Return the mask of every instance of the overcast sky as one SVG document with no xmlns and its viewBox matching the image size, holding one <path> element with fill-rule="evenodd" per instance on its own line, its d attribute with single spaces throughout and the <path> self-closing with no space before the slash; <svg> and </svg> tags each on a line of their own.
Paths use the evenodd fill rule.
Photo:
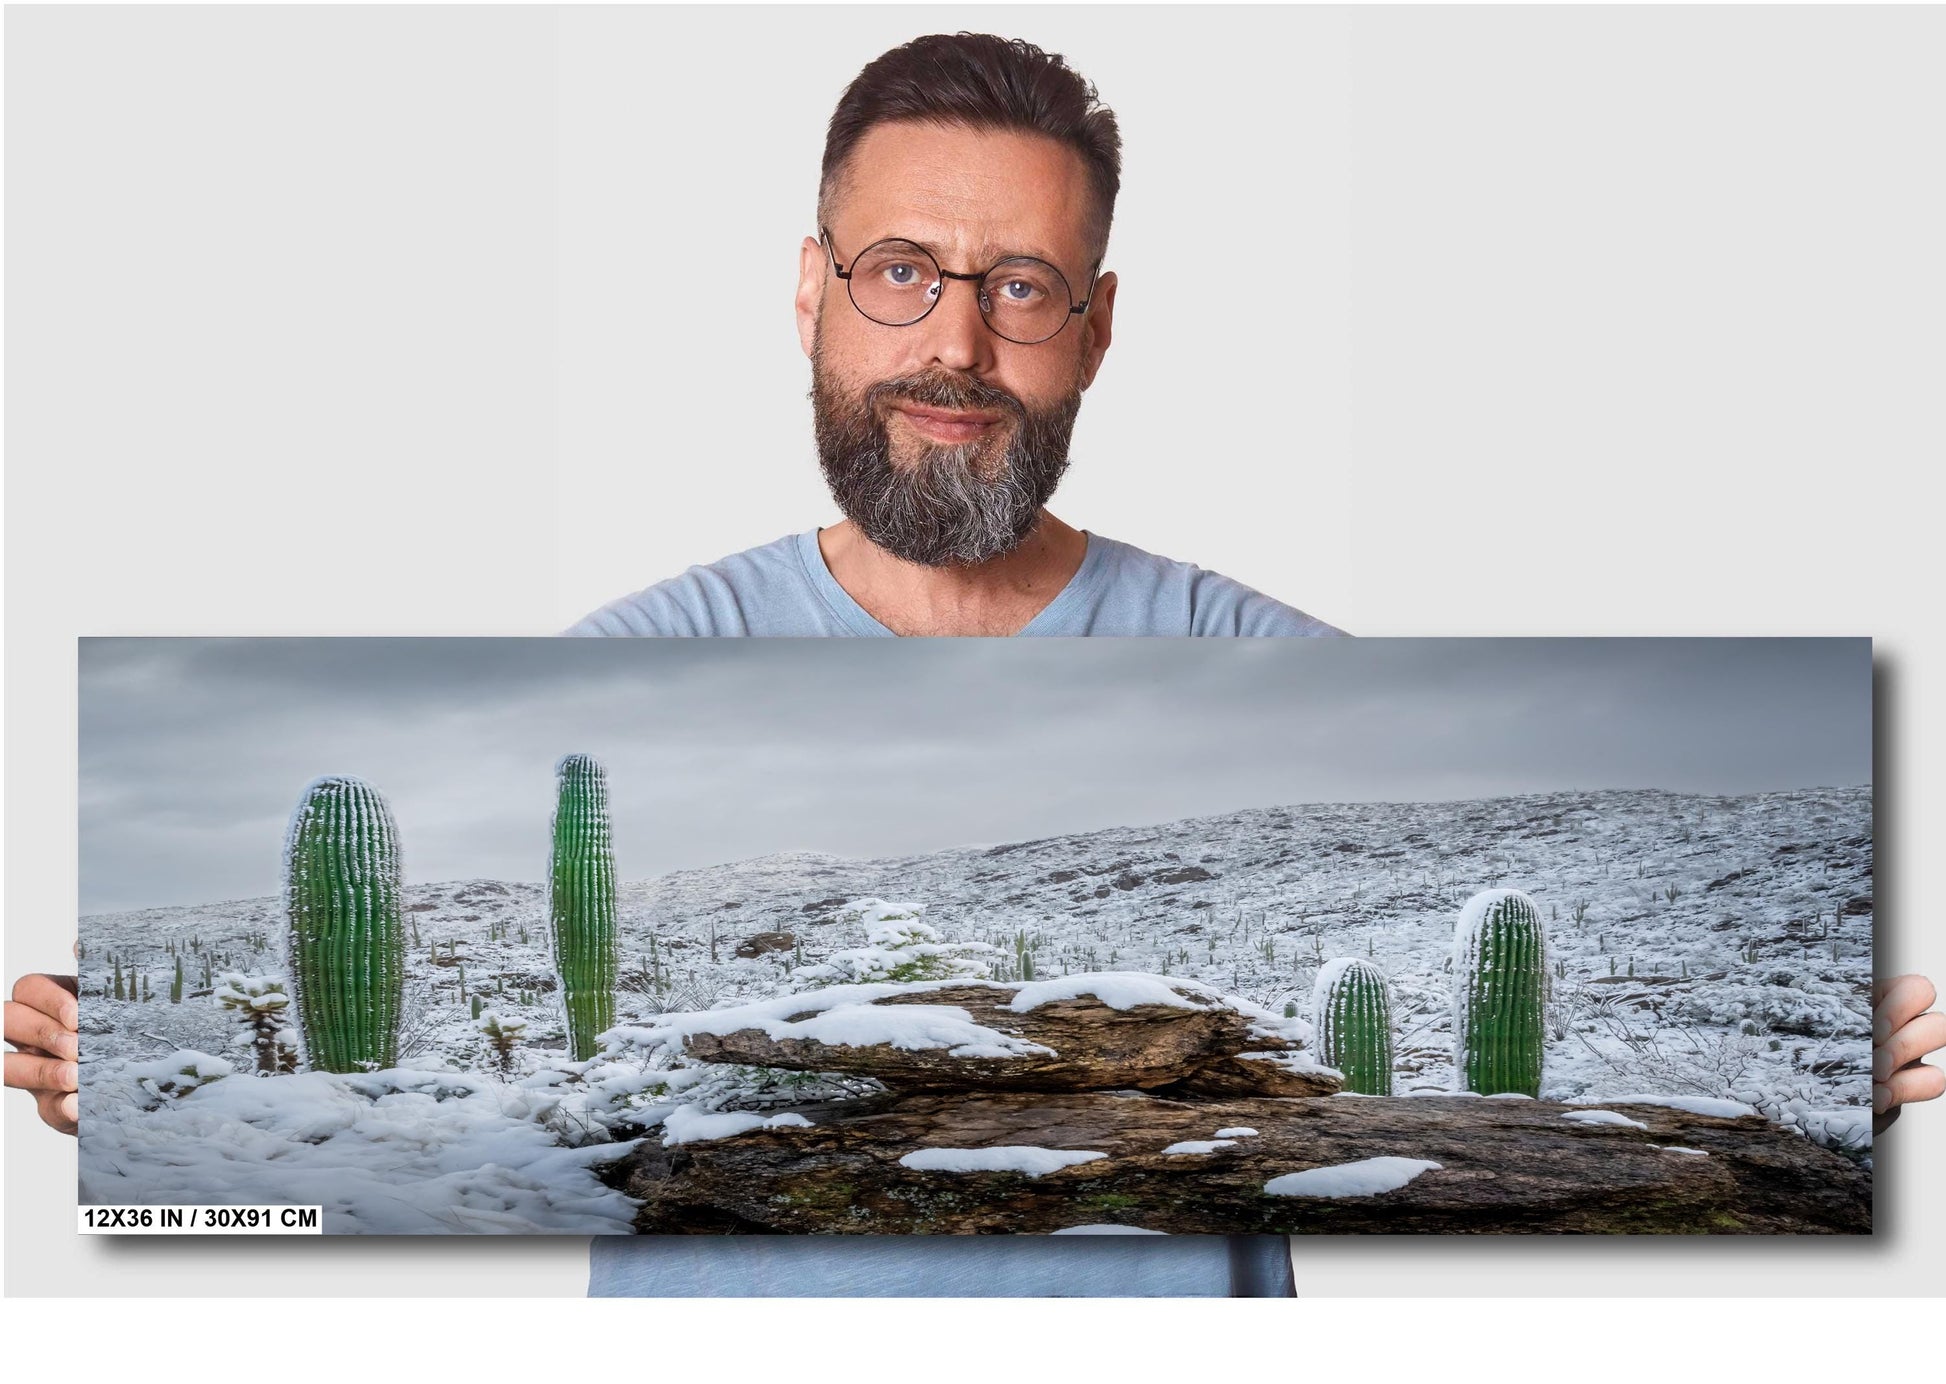
<svg viewBox="0 0 1946 1384">
<path fill-rule="evenodd" d="M 327 772 L 363 776 L 387 795 L 399 825 L 408 882 L 477 877 L 537 881 L 545 869 L 555 761 L 566 752 L 590 753 L 608 767 L 619 874 L 626 880 L 798 848 L 877 857 L 1296 803 L 1454 799 L 1570 788 L 1650 787 L 1722 793 L 1871 782 L 1869 639 L 896 639 L 535 639 L 85 639 L 80 649 L 80 910 L 89 913 L 276 894 L 284 829 L 303 785 Z"/>
</svg>

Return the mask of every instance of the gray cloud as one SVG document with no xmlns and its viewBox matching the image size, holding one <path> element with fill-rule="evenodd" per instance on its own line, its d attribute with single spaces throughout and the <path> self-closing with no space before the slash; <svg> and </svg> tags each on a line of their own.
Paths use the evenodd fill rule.
<svg viewBox="0 0 1946 1384">
<path fill-rule="evenodd" d="M 386 791 L 400 824 L 409 879 L 540 878 L 556 760 L 566 752 L 591 752 L 610 770 L 619 869 L 627 879 L 796 848 L 879 856 L 1298 802 L 1449 799 L 1568 788 L 1650 787 L 1719 793 L 1870 782 L 1870 641 L 1862 639 L 1158 640 L 89 639 L 80 653 L 81 907 L 86 913 L 275 893 L 283 826 L 302 786 L 320 773 L 357 773 Z"/>
</svg>

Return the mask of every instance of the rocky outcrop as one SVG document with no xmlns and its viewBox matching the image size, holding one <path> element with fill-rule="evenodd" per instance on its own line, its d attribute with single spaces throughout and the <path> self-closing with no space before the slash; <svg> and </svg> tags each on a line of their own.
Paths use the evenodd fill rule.
<svg viewBox="0 0 1946 1384">
<path fill-rule="evenodd" d="M 730 1029 L 725 1021 L 683 1037 L 683 1050 L 698 1061 L 865 1075 L 902 1090 L 1081 1090 L 1181 1085 L 1228 1094 L 1326 1095 L 1340 1088 L 1338 1075 L 1307 1060 L 1296 1037 L 1265 1029 L 1263 1018 L 1230 1006 L 1212 993 L 1155 977 L 1141 977 L 1152 993 L 1170 1002 L 1128 1002 L 1143 996 L 1117 994 L 1112 980 L 1105 986 L 1120 1008 L 1089 991 L 1013 1007 L 1032 997 L 1032 987 L 969 983 L 906 988 L 837 1007 L 824 1007 L 821 991 L 807 992 L 802 1015 L 767 1006 L 762 1024 Z M 982 1045 L 975 1034 L 956 1044 L 927 1033 L 927 1018 L 949 1011 L 999 1039 Z M 1240 1061 L 1244 1052 L 1265 1056 Z"/>
<path fill-rule="evenodd" d="M 1042 1233 L 1104 1223 L 1168 1233 L 1608 1233 L 1869 1234 L 1872 1178 L 1860 1165 L 1726 1102 L 1712 1115 L 1642 1102 L 1591 1108 L 1513 1098 L 1348 1096 L 1306 1050 L 1309 1027 L 1190 982 L 1161 976 L 1109 973 L 1014 985 L 971 981 L 843 986 L 664 1020 L 631 1041 L 676 1046 L 694 1060 L 875 1077 L 884 1093 L 729 1120 L 722 1137 L 699 1136 L 697 1119 L 656 1127 L 602 1176 L 643 1202 L 635 1227 L 643 1233 Z"/>
<path fill-rule="evenodd" d="M 609 1177 L 644 1203 L 636 1224 L 643 1233 L 1040 1233 L 1106 1223 L 1172 1233 L 1591 1233 L 1842 1234 L 1870 1232 L 1871 1177 L 1850 1162 L 1758 1117 L 1718 1118 L 1655 1106 L 1618 1104 L 1592 1122 L 1588 1106 L 1465 1097 L 1182 1100 L 1131 1091 L 922 1093 L 799 1109 L 810 1126 L 762 1128 L 732 1137 L 663 1147 L 651 1139 L 614 1167 Z M 1011 1161 L 1018 1169 L 959 1170 L 954 1166 Z"/>
</svg>

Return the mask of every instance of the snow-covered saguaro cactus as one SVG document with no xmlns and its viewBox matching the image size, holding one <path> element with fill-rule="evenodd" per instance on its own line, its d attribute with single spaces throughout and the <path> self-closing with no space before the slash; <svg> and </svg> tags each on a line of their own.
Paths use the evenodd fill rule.
<svg viewBox="0 0 1946 1384">
<path fill-rule="evenodd" d="M 1516 1093 L 1538 1098 L 1542 1075 L 1544 1010 L 1547 964 L 1544 929 L 1537 906 L 1529 895 L 1511 888 L 1478 892 L 1463 908 L 1457 925 L 1453 953 L 1455 1059 L 1457 1088 L 1482 1094 Z"/>
<path fill-rule="evenodd" d="M 308 785 L 292 818 L 285 846 L 285 902 L 289 928 L 289 961 L 308 1063 L 314 1071 L 348 1072 L 396 1066 L 405 966 L 401 867 L 397 830 L 389 806 L 378 790 L 358 778 L 328 775 Z"/>
<path fill-rule="evenodd" d="M 1318 1057 L 1325 1065 L 1339 1069 L 1344 1075 L 1343 1089 L 1359 1094 L 1389 1096 L 1393 1093 L 1393 1051 L 1391 1009 L 1386 977 L 1375 965 L 1363 959 L 1341 958 L 1330 961 L 1319 972 L 1313 990 L 1313 1021 L 1318 1037 Z"/>
<path fill-rule="evenodd" d="M 556 764 L 557 796 L 549 864 L 551 941 L 567 1014 L 571 1057 L 578 1062 L 596 1056 L 596 1036 L 614 1025 L 617 956 L 615 871 L 609 822 L 606 770 L 588 755 L 572 754 Z"/>
</svg>

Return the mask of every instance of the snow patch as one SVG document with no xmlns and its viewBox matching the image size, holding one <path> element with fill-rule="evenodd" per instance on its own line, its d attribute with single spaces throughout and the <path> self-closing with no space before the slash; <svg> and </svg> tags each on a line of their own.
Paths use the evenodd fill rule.
<svg viewBox="0 0 1946 1384">
<path fill-rule="evenodd" d="M 1624 1126 L 1645 1130 L 1650 1128 L 1645 1124 L 1609 1110 L 1589 1110 L 1564 1113 L 1561 1118 L 1578 1123 L 1590 1125 Z"/>
<path fill-rule="evenodd" d="M 1214 1134 L 1217 1139 L 1229 1139 L 1252 1136 L 1257 1136 L 1259 1132 L 1256 1128 L 1241 1126 L 1234 1126 L 1220 1129 Z"/>
<path fill-rule="evenodd" d="M 1159 1005 L 1196 1010 L 1232 1007 L 1222 996 L 1200 983 L 1136 972 L 1093 972 L 1019 983 L 1015 997 L 1003 1008 L 1020 1013 L 1054 1001 L 1092 996 L 1111 1009 L 1125 1010 L 1145 1005 Z M 1183 992 L 1195 992 L 1204 998 L 1200 1001 Z"/>
<path fill-rule="evenodd" d="M 1443 1168 L 1437 1162 L 1389 1156 L 1383 1156 L 1342 1164 L 1313 1168 L 1273 1178 L 1263 1186 L 1268 1195 L 1331 1198 L 1371 1196 L 1402 1188 L 1425 1172 Z"/>
<path fill-rule="evenodd" d="M 692 1105 L 682 1105 L 673 1108 L 662 1122 L 663 1137 L 662 1142 L 665 1147 L 734 1136 L 754 1129 L 785 1126 L 812 1127 L 812 1122 L 801 1115 L 789 1112 L 767 1117 L 753 1112 L 705 1112 Z"/>
<path fill-rule="evenodd" d="M 1760 1113 L 1751 1106 L 1733 1100 L 1696 1096 L 1676 1095 L 1626 1094 L 1603 1097 L 1598 1102 L 1592 1099 L 1567 1102 L 1574 1104 L 1637 1104 L 1663 1106 L 1695 1114 L 1725 1118 L 1756 1115 Z"/>
<path fill-rule="evenodd" d="M 1168 1155 L 1184 1155 L 1209 1154 L 1220 1148 L 1231 1147 L 1236 1144 L 1236 1139 L 1220 1138 L 1207 1141 L 1182 1141 L 1164 1148 L 1161 1152 Z"/>
<path fill-rule="evenodd" d="M 1108 1157 L 1103 1151 L 1061 1150 L 1032 1146 L 997 1146 L 977 1149 L 931 1148 L 912 1151 L 899 1159 L 901 1166 L 925 1171 L 980 1172 L 995 1171 L 1014 1172 L 1036 1177 L 1071 1166 Z"/>
<path fill-rule="evenodd" d="M 1102 1224 L 1092 1224 L 1065 1228 L 1048 1233 L 1055 1235 L 1165 1235 L 1165 1232 L 1124 1225 Z"/>
<path fill-rule="evenodd" d="M 660 1047 L 678 1051 L 687 1038 L 701 1034 L 722 1036 L 748 1029 L 758 1029 L 774 1040 L 810 1040 L 837 1046 L 887 1046 L 908 1050 L 946 1049 L 954 1057 L 997 1058 L 1055 1054 L 1046 1046 L 978 1024 L 963 1007 L 944 1005 L 873 1005 L 875 999 L 959 982 L 941 981 L 912 984 L 884 983 L 836 986 L 712 1010 L 663 1015 L 652 1026 L 612 1028 L 600 1037 L 611 1058 L 628 1055 L 630 1049 L 652 1052 Z"/>
<path fill-rule="evenodd" d="M 81 1204 L 321 1205 L 325 1233 L 412 1234 L 481 1233 L 628 1234 L 640 1202 L 602 1184 L 590 1168 L 627 1154 L 639 1140 L 561 1148 L 548 1124 L 561 1097 L 468 1073 L 400 1068 L 352 1074 L 309 1072 L 262 1079 L 239 1075 L 209 1081 L 153 1110 L 144 1110 L 134 1096 L 152 1063 L 91 1063 L 85 1084 L 84 1137 L 78 1148 Z"/>
</svg>

